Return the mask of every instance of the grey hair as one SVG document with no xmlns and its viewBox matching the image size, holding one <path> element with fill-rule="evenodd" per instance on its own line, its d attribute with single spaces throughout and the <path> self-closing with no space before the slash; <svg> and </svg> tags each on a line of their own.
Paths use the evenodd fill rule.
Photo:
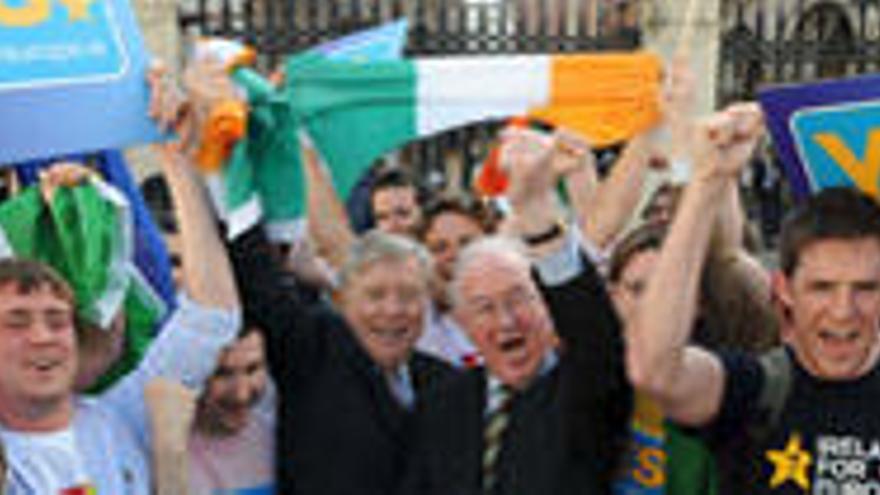
<svg viewBox="0 0 880 495">
<path fill-rule="evenodd" d="M 351 248 L 345 261 L 340 270 L 338 280 L 338 286 L 343 288 L 361 271 L 377 262 L 404 262 L 412 259 L 416 260 L 427 284 L 429 283 L 433 272 L 433 260 L 425 247 L 418 243 L 404 236 L 373 230 L 360 237 Z"/>
<path fill-rule="evenodd" d="M 468 244 L 458 255 L 453 270 L 453 276 L 448 288 L 448 295 L 452 305 L 456 306 L 461 303 L 461 290 L 460 285 L 462 277 L 475 265 L 488 258 L 507 258 L 520 265 L 527 273 L 530 269 L 531 263 L 526 245 L 518 238 L 507 235 L 489 235 L 477 239 Z"/>
</svg>

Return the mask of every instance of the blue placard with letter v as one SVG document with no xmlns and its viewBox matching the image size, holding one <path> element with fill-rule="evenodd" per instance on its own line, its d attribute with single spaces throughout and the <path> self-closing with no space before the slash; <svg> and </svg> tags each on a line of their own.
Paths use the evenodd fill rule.
<svg viewBox="0 0 880 495">
<path fill-rule="evenodd" d="M 762 91 L 759 96 L 778 153 L 796 195 L 802 197 L 822 188 L 833 186 L 855 186 L 880 199 L 880 76 L 865 76 L 851 79 L 777 87 Z"/>
<path fill-rule="evenodd" d="M 148 92 L 145 80 L 147 57 L 135 19 L 126 0 L 0 0 L 0 109 L 0 166 L 30 159 L 119 147 L 158 139 L 160 135 L 147 116 Z"/>
</svg>

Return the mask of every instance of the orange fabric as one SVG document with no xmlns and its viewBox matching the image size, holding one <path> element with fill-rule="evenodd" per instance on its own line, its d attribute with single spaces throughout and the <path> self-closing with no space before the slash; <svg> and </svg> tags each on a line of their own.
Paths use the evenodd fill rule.
<svg viewBox="0 0 880 495">
<path fill-rule="evenodd" d="M 473 186 L 479 196 L 484 197 L 493 197 L 502 196 L 507 190 L 509 183 L 509 179 L 506 172 L 501 166 L 500 162 L 501 156 L 501 145 L 497 142 L 492 145 L 486 158 L 482 165 L 474 182 Z M 530 126 L 530 121 L 527 117 L 517 116 L 508 120 L 507 125 L 508 128 L 524 128 Z"/>
<path fill-rule="evenodd" d="M 199 168 L 209 172 L 218 170 L 228 158 L 237 142 L 244 137 L 247 130 L 248 107 L 243 102 L 232 100 L 224 100 L 213 107 L 201 131 L 201 144 L 196 156 L 196 162 Z"/>
<path fill-rule="evenodd" d="M 506 174 L 500 165 L 500 146 L 493 145 L 477 176 L 473 186 L 477 192 L 479 196 L 484 196 L 493 197 L 502 195 L 507 189 L 509 180 Z"/>
<path fill-rule="evenodd" d="M 602 147 L 624 141 L 654 125 L 660 118 L 659 98 L 661 89 L 662 62 L 656 55 L 646 53 L 566 55 L 553 57 L 552 65 L 550 105 L 530 111 L 530 117 L 578 132 L 588 139 L 593 147 Z"/>
</svg>

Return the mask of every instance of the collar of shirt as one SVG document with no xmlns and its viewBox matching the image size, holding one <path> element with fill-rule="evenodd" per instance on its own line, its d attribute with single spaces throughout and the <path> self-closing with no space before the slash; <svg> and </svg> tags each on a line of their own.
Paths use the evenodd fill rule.
<svg viewBox="0 0 880 495">
<path fill-rule="evenodd" d="M 412 409 L 415 402 L 415 392 L 408 364 L 404 364 L 392 371 L 383 373 L 390 390 L 392 394 L 405 409 Z"/>
<path fill-rule="evenodd" d="M 505 385 L 502 381 L 487 370 L 488 374 L 488 378 L 486 382 L 486 404 L 484 414 L 488 414 L 493 411 L 499 408 L 507 393 L 504 389 Z M 545 356 L 539 368 L 536 378 L 544 376 L 552 371 L 558 364 L 559 358 L 556 352 L 551 350 Z"/>
</svg>

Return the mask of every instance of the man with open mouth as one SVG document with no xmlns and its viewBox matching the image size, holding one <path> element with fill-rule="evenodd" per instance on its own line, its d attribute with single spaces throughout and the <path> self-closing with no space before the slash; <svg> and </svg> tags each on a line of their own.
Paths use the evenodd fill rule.
<svg viewBox="0 0 880 495">
<path fill-rule="evenodd" d="M 736 185 L 737 174 L 748 160 L 762 132 L 762 116 L 757 106 L 739 104 L 715 115 L 692 131 L 692 155 L 695 171 L 667 237 L 630 332 L 628 362 L 633 383 L 660 403 L 667 415 L 683 425 L 700 427 L 721 457 L 721 493 L 866 493 L 880 489 L 880 418 L 876 407 L 880 384 L 878 324 L 880 320 L 880 209 L 874 199 L 852 188 L 832 188 L 818 192 L 793 211 L 784 225 L 780 243 L 780 273 L 775 276 L 774 288 L 785 313 L 782 335 L 785 346 L 759 358 L 735 353 L 717 353 L 686 345 L 694 320 L 698 274 L 708 246 L 711 227 L 723 195 Z"/>
<path fill-rule="evenodd" d="M 552 187 L 559 176 L 557 137 L 532 130 L 515 130 L 504 136 L 501 159 L 510 172 L 512 214 L 502 228 L 506 236 L 492 236 L 472 241 L 459 255 L 451 284 L 452 313 L 482 354 L 485 366 L 467 371 L 433 392 L 422 402 L 418 417 L 417 451 L 413 456 L 405 491 L 408 495 L 485 495 L 606 493 L 625 433 L 631 400 L 623 359 L 623 344 L 618 321 L 600 277 L 582 252 L 578 233 L 564 224 Z"/>
</svg>

